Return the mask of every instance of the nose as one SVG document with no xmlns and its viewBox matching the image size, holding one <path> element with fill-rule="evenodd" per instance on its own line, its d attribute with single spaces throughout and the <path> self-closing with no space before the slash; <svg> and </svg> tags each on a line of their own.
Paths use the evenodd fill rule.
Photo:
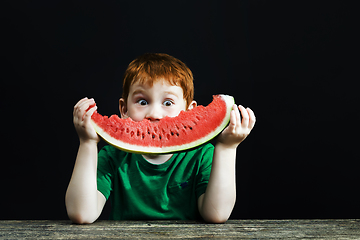
<svg viewBox="0 0 360 240">
<path fill-rule="evenodd" d="M 152 105 L 154 106 L 149 106 L 147 113 L 145 117 L 147 119 L 151 121 L 155 121 L 154 122 L 158 121 L 162 118 L 161 109 L 162 108 Z"/>
</svg>

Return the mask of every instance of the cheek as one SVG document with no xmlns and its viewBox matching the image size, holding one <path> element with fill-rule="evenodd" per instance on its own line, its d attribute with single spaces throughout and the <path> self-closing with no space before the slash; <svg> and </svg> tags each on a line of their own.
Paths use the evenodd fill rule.
<svg viewBox="0 0 360 240">
<path fill-rule="evenodd" d="M 132 120 L 136 121 L 140 121 L 144 119 L 145 118 L 145 114 L 138 110 L 137 110 L 130 108 L 129 107 L 128 115 Z"/>
<path fill-rule="evenodd" d="M 171 117 L 175 117 L 178 116 L 181 111 L 185 111 L 185 108 L 175 108 L 171 109 L 168 113 L 167 116 Z"/>
</svg>

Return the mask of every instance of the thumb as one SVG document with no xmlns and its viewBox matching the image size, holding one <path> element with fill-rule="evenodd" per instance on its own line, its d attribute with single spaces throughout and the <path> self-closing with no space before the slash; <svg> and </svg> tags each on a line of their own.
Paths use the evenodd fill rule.
<svg viewBox="0 0 360 240">
<path fill-rule="evenodd" d="M 236 129 L 236 115 L 234 110 L 233 109 L 230 113 L 230 122 L 228 126 L 225 130 L 226 131 L 230 131 L 228 132 L 234 133 Z"/>
</svg>

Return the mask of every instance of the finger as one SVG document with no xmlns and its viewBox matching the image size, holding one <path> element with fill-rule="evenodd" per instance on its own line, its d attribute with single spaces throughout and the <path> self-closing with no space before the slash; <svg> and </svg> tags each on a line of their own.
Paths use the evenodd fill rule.
<svg viewBox="0 0 360 240">
<path fill-rule="evenodd" d="M 241 125 L 242 128 L 247 128 L 249 124 L 249 115 L 245 108 L 241 105 L 238 106 L 240 107 L 238 107 L 241 113 L 242 118 Z"/>
<path fill-rule="evenodd" d="M 89 99 L 89 100 L 84 103 L 84 104 L 80 106 L 79 110 L 81 110 L 80 113 L 82 117 L 82 120 L 86 119 L 85 118 L 85 116 L 90 109 L 96 106 L 95 103 L 94 99 Z"/>
<path fill-rule="evenodd" d="M 88 99 L 89 98 L 85 97 L 81 99 L 76 103 L 76 106 L 75 104 L 74 108 L 78 107 L 81 103 Z"/>
<path fill-rule="evenodd" d="M 87 123 L 90 121 L 91 117 L 96 110 L 97 110 L 97 106 L 95 105 L 89 109 L 86 113 L 85 115 L 84 113 L 84 121 Z"/>
<path fill-rule="evenodd" d="M 233 109 L 230 113 L 230 123 L 228 128 L 230 132 L 235 132 L 236 124 L 236 115 L 234 110 Z"/>
<path fill-rule="evenodd" d="M 235 113 L 236 118 L 236 122 L 237 126 L 240 126 L 241 124 L 241 116 L 238 108 L 237 105 L 234 104 L 233 109 Z"/>
<path fill-rule="evenodd" d="M 78 101 L 76 105 L 74 107 L 73 115 L 75 116 L 79 110 L 80 110 L 82 105 L 87 101 L 88 101 L 88 98 L 86 97 Z"/>
<path fill-rule="evenodd" d="M 87 97 L 85 97 L 81 99 L 76 103 L 77 104 L 73 107 L 76 107 L 80 104 L 88 99 Z"/>
<path fill-rule="evenodd" d="M 249 114 L 249 124 L 248 128 L 251 129 L 254 127 L 256 120 L 256 118 L 254 112 L 249 108 L 247 108 L 247 110 Z"/>
<path fill-rule="evenodd" d="M 87 110 L 87 109 L 90 105 L 94 103 L 94 99 L 92 97 L 91 99 L 87 99 L 81 103 L 79 104 L 78 109 L 83 110 Z"/>
<path fill-rule="evenodd" d="M 73 120 L 74 124 L 77 124 L 75 125 L 79 124 L 79 120 L 78 122 L 80 116 L 78 116 L 79 111 L 79 107 L 87 100 L 89 99 L 86 97 L 85 97 L 81 99 L 75 104 L 73 111 Z"/>
<path fill-rule="evenodd" d="M 84 116 L 86 112 L 86 111 L 89 107 L 91 105 L 95 103 L 94 100 L 95 99 L 86 99 L 77 106 L 75 110 L 74 108 L 74 116 L 76 116 L 81 119 L 84 120 Z"/>
</svg>

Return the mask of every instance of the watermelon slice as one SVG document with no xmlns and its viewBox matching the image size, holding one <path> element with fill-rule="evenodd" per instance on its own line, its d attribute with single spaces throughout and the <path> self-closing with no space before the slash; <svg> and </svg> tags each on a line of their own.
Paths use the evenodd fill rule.
<svg viewBox="0 0 360 240">
<path fill-rule="evenodd" d="M 113 115 L 109 117 L 100 115 L 96 110 L 91 118 L 93 126 L 98 134 L 106 141 L 110 144 L 124 151 L 147 154 L 161 154 L 180 151 L 192 148 L 200 145 L 210 140 L 219 134 L 227 125 L 230 119 L 230 113 L 235 100 L 232 96 L 224 95 L 215 95 L 212 102 L 206 107 L 200 105 L 188 111 L 181 111 L 179 115 L 175 117 L 165 117 L 156 122 L 152 122 L 147 119 L 137 122 L 134 121 L 130 118 L 122 119 L 117 115 Z"/>
</svg>

